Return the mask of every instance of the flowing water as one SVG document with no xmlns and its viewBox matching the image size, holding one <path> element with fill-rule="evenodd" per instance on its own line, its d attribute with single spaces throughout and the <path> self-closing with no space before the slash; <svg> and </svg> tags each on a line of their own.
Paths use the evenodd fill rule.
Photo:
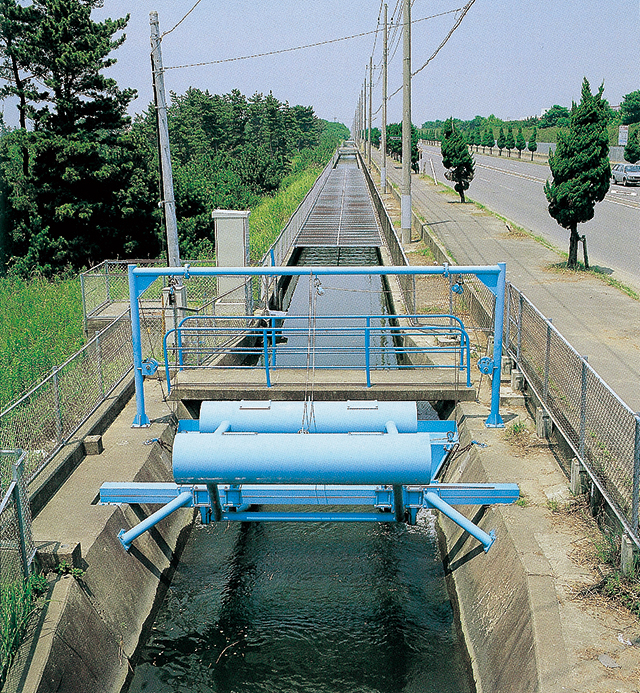
<svg viewBox="0 0 640 693">
<path fill-rule="evenodd" d="M 463 646 L 458 638 L 438 547 L 433 515 L 420 512 L 417 526 L 365 523 L 239 523 L 196 525 L 130 685 L 130 693 L 469 693 L 474 690 Z M 380 277 L 321 277 L 324 292 L 317 300 L 317 314 L 387 314 Z M 288 304 L 290 314 L 308 314 L 309 279 L 302 277 Z M 328 264 L 323 252 L 306 252 L 301 262 L 311 265 Z M 378 264 L 367 255 L 350 264 Z M 354 254 L 341 252 L 343 262 L 349 263 Z"/>
</svg>

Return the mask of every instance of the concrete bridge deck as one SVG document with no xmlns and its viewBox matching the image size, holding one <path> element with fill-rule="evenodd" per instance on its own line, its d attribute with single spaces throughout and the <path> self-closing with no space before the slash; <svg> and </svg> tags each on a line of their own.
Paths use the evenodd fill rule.
<svg viewBox="0 0 640 693">
<path fill-rule="evenodd" d="M 316 370 L 313 378 L 308 378 L 307 370 L 282 368 L 270 371 L 271 387 L 267 387 L 265 370 L 252 369 L 198 369 L 183 371 L 177 374 L 169 396 L 169 400 L 218 400 L 261 399 L 283 400 L 304 398 L 305 391 L 313 390 L 314 400 L 376 399 L 381 400 L 438 401 L 475 401 L 477 394 L 475 386 L 467 388 L 462 373 L 459 383 L 452 378 L 451 371 L 447 374 L 406 369 L 386 370 L 372 370 L 371 375 L 372 387 L 367 387 L 365 370 Z"/>
</svg>

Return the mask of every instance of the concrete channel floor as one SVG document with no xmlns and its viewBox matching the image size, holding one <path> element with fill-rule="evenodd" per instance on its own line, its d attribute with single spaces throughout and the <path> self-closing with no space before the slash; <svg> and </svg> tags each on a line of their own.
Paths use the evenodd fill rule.
<svg viewBox="0 0 640 693">
<path fill-rule="evenodd" d="M 552 270 L 551 266 L 564 260 L 561 256 L 525 234 L 510 232 L 503 221 L 470 203 L 462 205 L 456 193 L 451 194 L 435 186 L 432 179 L 412 174 L 412 207 L 446 248 L 457 265 L 493 264 L 504 261 L 507 266 L 507 279 L 528 298 L 580 354 L 588 356 L 590 365 L 633 411 L 640 411 L 640 302 L 595 277 L 580 273 Z M 390 161 L 387 168 L 389 178 L 399 189 L 402 171 Z M 373 150 L 374 162 L 379 163 L 379 151 Z M 473 199 L 473 182 L 467 194 Z"/>
</svg>

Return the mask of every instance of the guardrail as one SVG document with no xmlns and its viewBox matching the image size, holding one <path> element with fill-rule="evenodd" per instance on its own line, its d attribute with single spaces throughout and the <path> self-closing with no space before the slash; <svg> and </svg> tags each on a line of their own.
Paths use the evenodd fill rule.
<svg viewBox="0 0 640 693">
<path fill-rule="evenodd" d="M 524 375 L 530 388 L 542 405 L 602 495 L 634 542 L 640 547 L 639 516 L 640 492 L 640 417 L 631 410 L 601 378 L 588 363 L 518 289 L 508 283 L 505 322 L 505 348 Z"/>
<path fill-rule="evenodd" d="M 190 369 L 259 369 L 265 372 L 267 386 L 271 387 L 271 373 L 278 368 L 335 370 L 362 369 L 365 373 L 367 387 L 371 387 L 371 372 L 375 370 L 453 369 L 466 372 L 466 386 L 471 387 L 470 362 L 470 340 L 461 320 L 454 315 L 429 315 L 427 324 L 424 315 L 382 315 L 321 315 L 310 320 L 308 316 L 282 315 L 263 318 L 252 323 L 252 316 L 230 318 L 195 316 L 185 318 L 177 328 L 167 332 L 163 341 L 166 379 L 171 390 L 171 371 Z M 239 327 L 238 321 L 245 322 L 245 327 Z M 439 355 L 440 362 L 433 361 Z"/>
</svg>

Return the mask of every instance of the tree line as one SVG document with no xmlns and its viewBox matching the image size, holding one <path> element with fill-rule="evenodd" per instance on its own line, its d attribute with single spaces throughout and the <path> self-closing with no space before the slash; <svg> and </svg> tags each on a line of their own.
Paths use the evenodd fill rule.
<svg viewBox="0 0 640 693">
<path fill-rule="evenodd" d="M 93 9 L 102 5 L 102 0 L 33 0 L 28 4 L 15 0 L 0 0 L 0 98 L 13 97 L 19 111 L 19 127 L 0 131 L 0 270 L 24 276 L 35 272 L 48 276 L 64 270 L 75 271 L 108 258 L 157 257 L 163 252 L 162 216 L 158 206 L 160 200 L 155 107 L 151 106 L 132 120 L 126 112 L 137 92 L 122 88 L 101 73 L 116 61 L 111 54 L 122 45 L 129 16 L 97 22 L 90 17 Z M 246 97 L 236 90 L 223 96 L 192 88 L 182 95 L 172 94 L 168 111 L 181 255 L 188 258 L 213 252 L 211 211 L 215 208 L 250 209 L 263 195 L 275 192 L 291 169 L 324 157 L 347 132 L 346 127 L 317 119 L 311 106 L 290 106 L 268 93 Z"/>
</svg>

